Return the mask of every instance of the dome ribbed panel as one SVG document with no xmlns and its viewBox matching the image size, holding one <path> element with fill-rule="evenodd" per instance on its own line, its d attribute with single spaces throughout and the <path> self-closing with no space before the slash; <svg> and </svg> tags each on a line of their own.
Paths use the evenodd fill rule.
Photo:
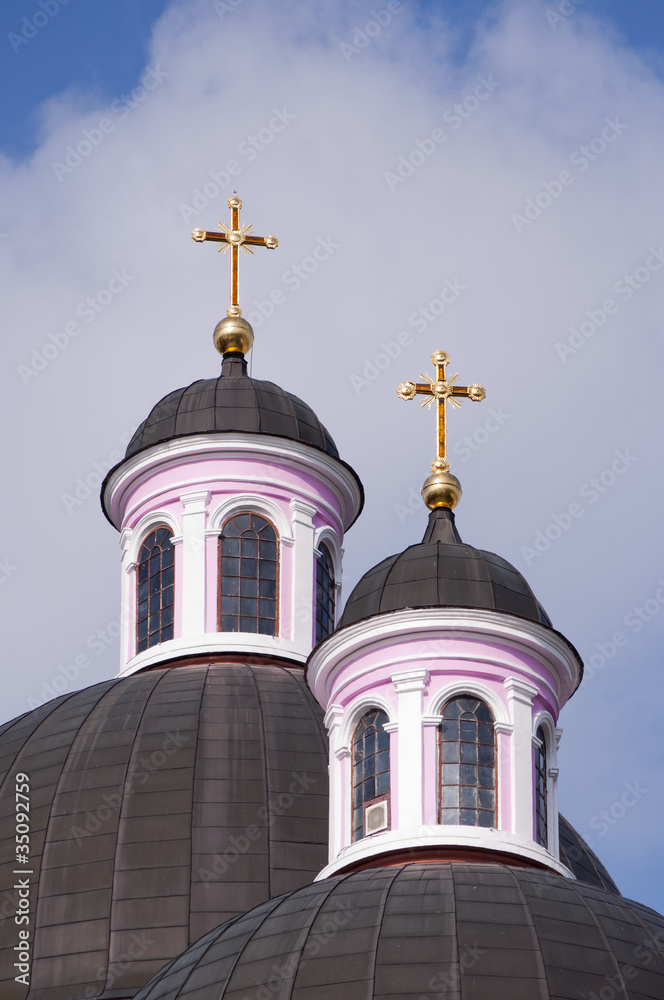
<svg viewBox="0 0 664 1000">
<path fill-rule="evenodd" d="M 560 860 L 573 872 L 577 879 L 604 889 L 617 895 L 621 895 L 617 886 L 602 863 L 578 833 L 564 817 L 559 815 L 559 840 Z"/>
<path fill-rule="evenodd" d="M 309 883 L 327 861 L 327 750 L 322 715 L 305 686 L 302 671 L 279 664 L 203 663 L 163 668 L 100 684 L 48 704 L 3 727 L 0 737 L 0 757 L 8 768 L 0 800 L 4 920 L 0 926 L 0 996 L 11 989 L 18 1000 L 77 1000 L 131 996 L 162 967 L 210 929 L 274 895 Z M 15 836 L 14 774 L 21 769 L 31 776 L 34 957 L 29 993 L 14 986 L 13 951 L 16 941 L 14 877 Z"/>
<path fill-rule="evenodd" d="M 435 541 L 411 546 L 402 552 L 383 561 L 363 576 L 349 597 L 338 626 L 342 628 L 366 617 L 407 608 L 450 607 L 477 608 L 511 613 L 550 627 L 551 623 L 523 576 L 505 560 L 495 554 L 476 549 L 466 544 Z"/>
<path fill-rule="evenodd" d="M 128 458 L 153 445 L 189 435 L 213 432 L 234 432 L 257 433 L 280 437 L 309 444 L 336 458 L 340 456 L 333 440 L 314 412 L 305 402 L 273 383 L 249 378 L 237 364 L 228 363 L 228 374 L 215 379 L 199 380 L 186 387 L 171 392 L 156 405 L 131 439 L 124 457 Z"/>
<path fill-rule="evenodd" d="M 217 929 L 157 976 L 135 1000 L 243 1000 L 247 997 L 277 995 L 280 1000 L 421 1000 L 572 1000 L 605 995 L 609 986 L 620 1000 L 653 1000 L 664 996 L 664 954 L 655 936 L 664 930 L 664 919 L 654 912 L 596 888 L 546 872 L 497 864 L 411 863 L 400 867 L 368 869 L 316 883 L 261 907 Z"/>
</svg>

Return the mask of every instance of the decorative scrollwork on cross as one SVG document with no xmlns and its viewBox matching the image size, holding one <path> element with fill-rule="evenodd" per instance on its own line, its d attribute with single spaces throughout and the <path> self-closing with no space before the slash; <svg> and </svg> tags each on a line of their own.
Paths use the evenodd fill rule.
<svg viewBox="0 0 664 1000">
<path fill-rule="evenodd" d="M 242 200 L 235 194 L 228 199 L 228 206 L 231 210 L 231 224 L 218 223 L 221 232 L 209 232 L 202 229 L 194 229 L 191 234 L 194 241 L 198 242 L 211 241 L 225 244 L 218 250 L 225 253 L 230 247 L 231 253 L 231 303 L 226 313 L 230 317 L 241 317 L 241 310 L 239 304 L 239 253 L 240 249 L 249 254 L 253 254 L 252 246 L 264 246 L 270 249 L 275 249 L 278 245 L 278 239 L 274 236 L 259 237 L 250 234 L 251 225 L 240 226 L 240 210 L 242 206 Z"/>
<path fill-rule="evenodd" d="M 437 409 L 436 444 L 436 458 L 431 466 L 432 473 L 449 471 L 449 463 L 446 456 L 447 445 L 446 410 L 447 404 L 457 407 L 461 406 L 456 397 L 464 396 L 475 402 L 482 401 L 486 395 L 485 389 L 479 383 L 468 386 L 456 386 L 457 374 L 447 378 L 446 370 L 450 359 L 446 351 L 434 351 L 431 357 L 432 362 L 436 367 L 436 378 L 423 374 L 419 375 L 424 381 L 420 383 L 405 381 L 396 390 L 400 399 L 411 400 L 417 395 L 425 396 L 422 406 L 428 408 L 435 402 Z"/>
</svg>

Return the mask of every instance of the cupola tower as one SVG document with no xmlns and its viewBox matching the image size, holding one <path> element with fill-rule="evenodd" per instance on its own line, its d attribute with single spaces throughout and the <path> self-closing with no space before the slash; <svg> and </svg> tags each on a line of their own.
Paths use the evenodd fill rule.
<svg viewBox="0 0 664 1000">
<path fill-rule="evenodd" d="M 273 383 L 248 377 L 246 355 L 255 337 L 239 306 L 239 254 L 258 245 L 276 249 L 277 238 L 252 236 L 240 222 L 241 200 L 235 195 L 230 198 L 231 223 L 219 233 L 193 230 L 194 241 L 215 241 L 231 252 L 231 304 L 214 332 L 214 344 L 223 357 L 221 374 L 170 393 L 157 403 L 130 442 L 124 459 L 108 475 L 102 489 L 103 509 L 122 536 L 122 626 L 120 674 L 125 675 L 169 659 L 214 654 L 276 655 L 302 665 L 315 642 L 333 630 L 338 599 L 343 534 L 360 512 L 364 496 L 358 476 L 340 457 L 332 438 L 307 404 Z"/>
<path fill-rule="evenodd" d="M 308 662 L 308 684 L 325 710 L 330 737 L 331 814 L 330 819 L 330 861 L 320 877 L 368 865 L 402 862 L 406 859 L 470 860 L 488 858 L 571 874 L 559 856 L 556 761 L 559 711 L 580 683 L 582 667 L 577 652 L 553 626 L 521 574 L 501 557 L 463 543 L 455 525 L 453 509 L 461 497 L 461 484 L 450 472 L 446 454 L 446 406 L 464 396 L 478 402 L 486 396 L 482 385 L 456 386 L 457 375 L 447 378 L 448 354 L 437 350 L 432 356 L 437 375 L 401 384 L 397 395 L 407 400 L 423 394 L 425 406 L 437 405 L 436 457 L 421 493 L 431 513 L 422 542 L 388 558 L 365 574 L 351 594 L 337 630 L 315 649 Z"/>
</svg>

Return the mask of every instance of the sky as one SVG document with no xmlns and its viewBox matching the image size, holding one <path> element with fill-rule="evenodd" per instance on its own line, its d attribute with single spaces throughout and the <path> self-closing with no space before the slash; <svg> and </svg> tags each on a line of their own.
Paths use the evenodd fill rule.
<svg viewBox="0 0 664 1000">
<path fill-rule="evenodd" d="M 399 383 L 431 370 L 431 351 L 446 349 L 462 384 L 481 382 L 488 397 L 449 415 L 450 458 L 464 490 L 456 521 L 464 542 L 501 554 L 523 572 L 554 622 L 586 660 L 586 679 L 561 716 L 560 791 L 562 811 L 602 858 L 625 895 L 664 911 L 661 829 L 664 824 L 661 651 L 664 638 L 664 575 L 661 472 L 664 257 L 663 189 L 664 13 L 660 0 L 628 5 L 615 0 L 329 3 L 257 0 L 117 0 L 7 0 L 0 12 L 0 81 L 6 100 L 0 134 L 0 283 L 4 312 L 2 384 L 3 526 L 0 542 L 3 721 L 48 698 L 118 673 L 119 537 L 100 512 L 97 484 L 155 402 L 172 389 L 218 373 L 219 361 L 210 337 L 228 302 L 227 261 L 189 239 L 191 229 L 227 220 L 226 198 L 237 188 L 255 232 L 277 234 L 280 248 L 242 263 L 240 304 L 255 328 L 252 374 L 274 381 L 311 403 L 366 487 L 366 508 L 345 542 L 344 595 L 371 565 L 421 539 L 427 514 L 418 496 L 434 450 L 433 416 L 395 396 Z M 315 269 L 302 264 L 321 245 Z"/>
</svg>

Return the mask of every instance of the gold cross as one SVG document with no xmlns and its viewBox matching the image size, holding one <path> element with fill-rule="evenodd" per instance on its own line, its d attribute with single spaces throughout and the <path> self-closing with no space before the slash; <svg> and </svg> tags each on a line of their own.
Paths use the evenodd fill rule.
<svg viewBox="0 0 664 1000">
<path fill-rule="evenodd" d="M 436 367 L 436 379 L 424 374 L 419 375 L 425 382 L 415 383 L 406 380 L 397 388 L 397 394 L 402 399 L 411 401 L 417 394 L 426 396 L 421 406 L 429 408 L 432 403 L 437 403 L 437 441 L 436 460 L 431 464 L 432 473 L 449 471 L 449 463 L 446 457 L 446 405 L 448 401 L 452 406 L 461 407 L 455 397 L 464 396 L 475 402 L 482 401 L 486 395 L 485 389 L 479 384 L 464 386 L 455 385 L 458 373 L 447 379 L 446 370 L 450 356 L 444 351 L 435 351 L 430 358 Z"/>
<path fill-rule="evenodd" d="M 265 246 L 269 249 L 275 249 L 278 245 L 278 239 L 271 235 L 264 237 L 249 235 L 252 225 L 240 226 L 240 210 L 243 203 L 236 193 L 228 199 L 228 206 L 231 210 L 231 223 L 230 227 L 223 223 L 218 223 L 222 232 L 210 232 L 200 229 L 194 229 L 191 234 L 193 240 L 198 242 L 211 241 L 220 242 L 225 245 L 219 248 L 219 252 L 225 252 L 231 247 L 231 304 L 227 311 L 229 317 L 241 317 L 241 310 L 239 306 L 239 255 L 240 247 L 245 253 L 254 254 L 251 245 Z"/>
</svg>

